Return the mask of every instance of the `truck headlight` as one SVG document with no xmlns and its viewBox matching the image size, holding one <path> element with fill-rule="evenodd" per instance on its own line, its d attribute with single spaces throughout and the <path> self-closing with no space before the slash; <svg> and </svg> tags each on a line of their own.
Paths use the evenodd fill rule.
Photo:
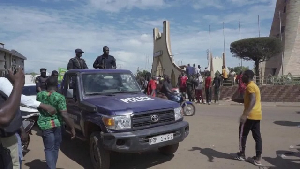
<svg viewBox="0 0 300 169">
<path fill-rule="evenodd" d="M 129 115 L 125 115 L 121 116 L 113 116 L 109 117 L 107 116 L 103 116 L 102 121 L 103 119 L 104 124 L 108 129 L 117 130 L 130 129 L 131 127 L 131 116 Z"/>
<path fill-rule="evenodd" d="M 182 117 L 183 119 L 182 109 L 183 108 L 179 107 L 174 109 L 174 113 L 175 121 L 180 120 Z"/>
</svg>

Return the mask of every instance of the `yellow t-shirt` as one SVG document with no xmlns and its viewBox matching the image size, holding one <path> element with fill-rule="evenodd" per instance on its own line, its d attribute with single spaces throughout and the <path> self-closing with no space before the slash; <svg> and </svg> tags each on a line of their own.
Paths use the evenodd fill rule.
<svg viewBox="0 0 300 169">
<path fill-rule="evenodd" d="M 228 77 L 226 69 L 222 69 L 222 74 L 225 79 L 229 78 Z"/>
<path fill-rule="evenodd" d="M 245 110 L 249 107 L 250 103 L 250 95 L 251 93 L 255 93 L 255 105 L 251 111 L 248 117 L 248 119 L 253 120 L 262 120 L 262 114 L 261 97 L 260 90 L 258 86 L 252 81 L 249 84 L 248 82 L 246 89 L 244 97 L 244 110 Z"/>
</svg>

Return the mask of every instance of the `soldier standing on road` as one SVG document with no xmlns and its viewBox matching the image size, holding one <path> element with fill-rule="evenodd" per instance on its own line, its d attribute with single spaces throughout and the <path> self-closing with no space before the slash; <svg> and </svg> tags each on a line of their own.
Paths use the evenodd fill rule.
<svg viewBox="0 0 300 169">
<path fill-rule="evenodd" d="M 84 59 L 80 58 L 82 57 L 82 53 L 85 53 L 80 49 L 75 49 L 75 53 L 76 55 L 75 57 L 70 59 L 67 65 L 67 70 L 74 69 L 88 69 L 88 68 Z"/>
<path fill-rule="evenodd" d="M 109 48 L 106 46 L 104 46 L 103 49 L 103 53 L 102 55 L 97 57 L 93 65 L 94 68 L 97 69 L 116 69 L 116 60 L 113 56 L 109 55 Z"/>
<path fill-rule="evenodd" d="M 45 68 L 41 68 L 40 71 L 40 76 L 37 76 L 35 81 L 36 83 L 36 92 L 38 92 L 45 91 L 46 89 L 46 85 L 45 83 L 48 77 L 47 75 L 46 77 L 46 70 Z"/>
</svg>

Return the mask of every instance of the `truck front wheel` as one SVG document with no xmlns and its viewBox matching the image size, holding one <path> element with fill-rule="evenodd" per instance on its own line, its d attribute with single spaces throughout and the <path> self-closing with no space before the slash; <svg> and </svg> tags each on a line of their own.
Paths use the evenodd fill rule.
<svg viewBox="0 0 300 169">
<path fill-rule="evenodd" d="M 179 145 L 179 143 L 176 143 L 176 144 L 165 146 L 158 149 L 161 153 L 167 155 L 171 155 L 175 153 L 178 149 Z"/>
<path fill-rule="evenodd" d="M 90 137 L 90 156 L 94 169 L 109 169 L 110 165 L 110 155 L 109 151 L 105 150 L 102 145 L 101 142 L 100 132 L 99 131 L 97 132 L 93 132 Z"/>
</svg>

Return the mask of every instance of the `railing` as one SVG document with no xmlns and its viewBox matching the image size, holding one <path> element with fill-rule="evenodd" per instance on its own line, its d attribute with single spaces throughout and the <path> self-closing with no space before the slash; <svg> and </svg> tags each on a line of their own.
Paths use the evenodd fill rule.
<svg viewBox="0 0 300 169">
<path fill-rule="evenodd" d="M 300 85 L 300 76 L 293 76 L 290 74 L 286 75 L 280 76 L 264 76 L 260 77 L 258 76 L 254 77 L 254 81 L 258 84 L 263 85 Z M 233 86 L 238 84 L 235 82 L 233 84 L 232 79 L 233 78 L 229 78 L 228 82 L 226 82 L 226 83 L 229 87 L 231 82 Z"/>
<path fill-rule="evenodd" d="M 263 85 L 300 85 L 300 76 L 293 76 L 289 74 L 290 75 L 276 76 L 272 76 L 260 77 L 256 76 L 255 78 L 255 82 L 260 84 Z"/>
</svg>

